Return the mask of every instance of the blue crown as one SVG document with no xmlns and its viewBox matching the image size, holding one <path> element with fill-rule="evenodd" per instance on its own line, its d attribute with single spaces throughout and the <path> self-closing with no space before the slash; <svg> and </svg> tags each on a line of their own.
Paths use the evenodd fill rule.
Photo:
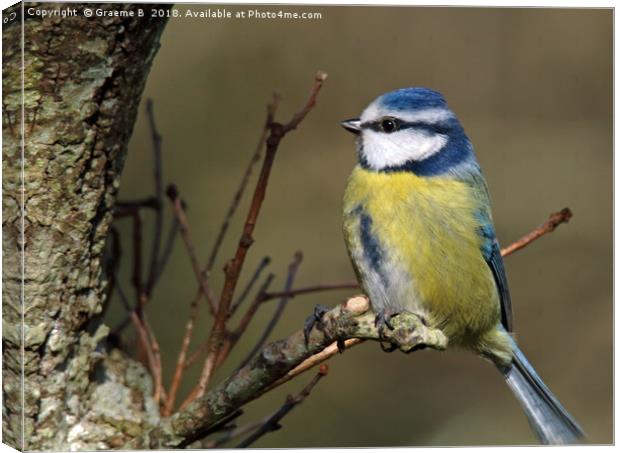
<svg viewBox="0 0 620 453">
<path fill-rule="evenodd" d="M 417 87 L 399 89 L 382 95 L 379 99 L 380 104 L 387 108 L 397 110 L 416 110 L 428 108 L 448 108 L 447 103 L 443 97 L 439 92 L 427 88 Z"/>
</svg>

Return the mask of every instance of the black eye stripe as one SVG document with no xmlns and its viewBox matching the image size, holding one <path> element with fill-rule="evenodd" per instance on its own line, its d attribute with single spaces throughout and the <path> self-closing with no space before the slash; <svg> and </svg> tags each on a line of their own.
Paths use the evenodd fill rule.
<svg viewBox="0 0 620 453">
<path fill-rule="evenodd" d="M 439 123 L 432 124 L 424 122 L 407 122 L 392 118 L 388 118 L 397 123 L 397 130 L 412 129 L 418 129 L 433 133 L 444 134 L 448 133 L 449 130 L 447 125 Z M 386 118 L 382 118 L 382 119 L 370 122 L 366 122 L 359 125 L 363 129 L 369 129 L 378 132 L 384 132 L 382 125 L 382 122 L 386 120 Z"/>
</svg>

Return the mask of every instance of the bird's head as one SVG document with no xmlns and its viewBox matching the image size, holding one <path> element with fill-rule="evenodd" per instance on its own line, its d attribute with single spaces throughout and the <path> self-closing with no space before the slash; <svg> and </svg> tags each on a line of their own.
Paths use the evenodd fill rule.
<svg viewBox="0 0 620 453">
<path fill-rule="evenodd" d="M 428 88 L 415 87 L 396 90 L 382 95 L 372 102 L 363 112 L 360 118 L 346 120 L 341 123 L 344 128 L 358 136 L 358 148 L 360 164 L 365 168 L 376 171 L 412 171 L 419 174 L 440 174 L 450 170 L 470 159 L 475 159 L 469 142 L 461 125 L 441 94 Z"/>
</svg>

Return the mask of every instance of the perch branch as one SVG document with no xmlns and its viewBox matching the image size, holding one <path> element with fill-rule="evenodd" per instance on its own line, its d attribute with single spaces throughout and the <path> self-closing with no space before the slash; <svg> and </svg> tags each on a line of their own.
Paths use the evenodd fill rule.
<svg viewBox="0 0 620 453">
<path fill-rule="evenodd" d="M 199 438 L 201 433 L 247 403 L 257 398 L 267 390 L 277 381 L 308 358 L 322 351 L 333 342 L 353 338 L 380 340 L 380 334 L 375 324 L 375 315 L 369 308 L 368 300 L 364 297 L 355 297 L 327 312 L 322 318 L 320 325 L 313 328 L 309 334 L 307 344 L 302 329 L 285 339 L 269 344 L 245 366 L 214 388 L 190 403 L 186 408 L 165 419 L 156 427 L 145 433 L 142 445 L 130 445 L 126 447 L 156 448 L 176 448 L 186 446 Z M 384 331 L 385 341 L 389 341 L 399 346 L 402 351 L 409 352 L 422 345 L 438 349 L 445 349 L 448 341 L 441 331 L 427 327 L 418 317 L 410 313 L 402 313 L 392 319 L 394 330 Z"/>
</svg>

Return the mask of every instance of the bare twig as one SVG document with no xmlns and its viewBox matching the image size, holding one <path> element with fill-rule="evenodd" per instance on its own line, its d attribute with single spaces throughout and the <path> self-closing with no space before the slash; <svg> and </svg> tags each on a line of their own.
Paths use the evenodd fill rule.
<svg viewBox="0 0 620 453">
<path fill-rule="evenodd" d="M 117 200 L 115 204 L 115 208 L 121 210 L 134 210 L 143 208 L 147 208 L 155 210 L 159 209 L 161 206 L 161 202 L 155 197 L 144 197 L 146 198 L 131 200 Z"/>
<path fill-rule="evenodd" d="M 550 214 L 550 215 L 547 221 L 523 237 L 501 250 L 502 256 L 507 256 L 526 246 L 537 239 L 546 234 L 554 231 L 560 224 L 569 222 L 572 216 L 572 213 L 569 208 L 565 208 L 560 211 Z"/>
<path fill-rule="evenodd" d="M 212 313 L 216 313 L 217 307 L 214 297 L 210 288 L 205 274 L 201 271 L 200 266 L 194 245 L 190 237 L 189 226 L 183 205 L 176 186 L 172 184 L 168 186 L 166 193 L 172 203 L 175 216 L 179 224 L 181 234 L 183 238 L 192 266 L 196 278 L 200 286 L 200 292 L 206 296 Z M 193 300 L 195 301 L 200 298 L 200 294 Z"/>
<path fill-rule="evenodd" d="M 138 301 L 137 308 L 137 313 L 140 318 L 142 318 L 143 287 L 142 286 L 142 222 L 140 213 L 137 209 L 133 214 L 132 218 L 133 232 L 133 268 L 132 281 L 136 295 L 136 300 Z"/>
<path fill-rule="evenodd" d="M 264 299 L 264 295 L 273 280 L 275 276 L 274 274 L 269 274 L 261 286 L 254 299 L 252 303 L 242 318 L 237 328 L 234 333 L 233 337 L 238 338 L 244 333 L 247 327 L 254 316 L 257 310 L 262 303 Z"/>
<path fill-rule="evenodd" d="M 225 266 L 225 281 L 221 293 L 215 322 L 209 338 L 208 353 L 197 388 L 196 396 L 201 397 L 205 392 L 218 360 L 220 348 L 224 341 L 229 310 L 235 289 L 249 248 L 253 242 L 253 232 L 265 197 L 267 185 L 277 150 L 282 139 L 289 131 L 294 130 L 315 104 L 318 93 L 326 77 L 325 73 L 318 73 L 308 101 L 299 113 L 295 114 L 291 121 L 284 126 L 275 122 L 271 122 L 264 160 L 244 226 L 235 255 Z"/>
<path fill-rule="evenodd" d="M 324 364 L 320 366 L 319 371 L 314 377 L 303 389 L 297 396 L 293 397 L 289 395 L 281 408 L 254 433 L 238 445 L 238 448 L 247 448 L 267 433 L 281 429 L 280 421 L 295 407 L 303 402 L 310 394 L 312 390 L 316 385 L 328 372 L 328 366 Z"/>
<path fill-rule="evenodd" d="M 333 356 L 340 353 L 336 341 L 320 352 L 310 357 L 294 368 L 281 378 L 275 382 L 269 388 L 265 389 L 265 393 L 289 381 L 295 377 L 316 366 L 326 361 Z M 365 340 L 357 338 L 352 338 L 344 341 L 344 346 L 346 350 L 357 345 L 362 344 Z"/>
<path fill-rule="evenodd" d="M 359 289 L 359 283 L 351 281 L 351 282 L 317 285 L 299 288 L 291 289 L 290 291 L 272 292 L 265 293 L 263 297 L 263 301 L 266 301 L 283 297 L 287 297 L 292 298 L 296 296 L 306 294 L 318 292 L 327 291 L 349 289 Z"/>
<path fill-rule="evenodd" d="M 251 351 L 241 363 L 240 368 L 244 367 L 264 345 L 281 317 L 282 314 L 290 297 L 287 295 L 283 295 L 270 321 L 266 327 L 263 333 Z M 301 263 L 303 257 L 302 252 L 296 252 L 292 261 L 289 266 L 284 291 L 285 294 L 291 290 L 294 279 Z"/>
<path fill-rule="evenodd" d="M 252 303 L 242 318 L 236 330 L 228 335 L 227 340 L 221 348 L 216 365 L 216 367 L 220 365 L 226 359 L 230 352 L 244 333 L 263 301 L 263 295 L 270 285 L 273 280 L 274 274 L 270 273 L 265 280 L 259 289 Z"/>
<path fill-rule="evenodd" d="M 155 198 L 158 207 L 155 211 L 154 236 L 152 242 L 149 273 L 145 288 L 146 294 L 150 295 L 156 283 L 158 275 L 158 269 L 159 253 L 161 245 L 161 240 L 163 224 L 163 188 L 162 165 L 162 139 L 157 129 L 154 116 L 153 107 L 153 100 L 147 99 L 146 109 L 151 133 L 153 149 L 154 175 L 153 173 L 154 182 Z"/>
<path fill-rule="evenodd" d="M 297 128 L 297 127 L 303 120 L 316 104 L 317 97 L 320 90 L 327 77 L 327 73 L 319 70 L 315 76 L 314 84 L 307 101 L 301 110 L 297 112 L 289 122 L 283 126 L 283 134 L 285 134 Z"/>
<path fill-rule="evenodd" d="M 148 322 L 144 314 L 141 320 L 149 341 L 149 345 L 152 355 L 153 363 L 152 372 L 154 380 L 154 401 L 159 404 L 160 400 L 165 397 L 165 391 L 163 387 L 163 373 L 161 360 L 160 347 L 155 335 Z"/>
<path fill-rule="evenodd" d="M 135 305 L 133 308 L 129 302 L 128 298 L 121 285 L 117 283 L 115 288 L 116 289 L 122 304 L 129 314 L 135 311 Z M 118 283 L 118 278 L 116 278 L 116 280 Z"/>
<path fill-rule="evenodd" d="M 207 442 L 203 439 L 215 433 L 222 431 L 227 431 L 227 435 L 233 431 L 236 426 L 230 422 L 232 422 L 243 414 L 243 411 L 239 409 L 228 416 L 219 421 L 219 422 L 203 432 L 201 436 L 203 440 L 202 442 L 201 448 L 212 448 L 205 445 L 217 442 L 215 441 L 211 442 Z"/>
<path fill-rule="evenodd" d="M 171 254 L 175 240 L 179 230 L 179 223 L 175 216 L 173 220 L 166 238 L 160 260 L 157 265 L 157 271 L 156 280 L 161 275 L 167 264 Z M 188 207 L 185 207 L 186 212 Z"/>
<path fill-rule="evenodd" d="M 261 156 L 261 152 L 263 148 L 277 109 L 280 99 L 278 95 L 274 94 L 271 102 L 267 107 L 267 115 L 265 123 L 260 135 L 258 143 L 242 178 L 239 187 L 234 195 L 210 254 L 206 268 L 206 275 L 210 273 L 215 263 L 219 250 L 227 232 L 231 220 L 234 215 L 249 181 L 253 168 L 259 161 Z"/>
<path fill-rule="evenodd" d="M 220 353 L 220 357 L 217 364 L 221 363 L 244 332 L 262 302 L 262 296 L 273 280 L 275 274 L 269 274 L 263 282 L 252 303 L 244 315 L 235 331 L 230 335 L 228 340 L 222 348 Z M 194 363 L 207 351 L 208 341 L 205 341 L 195 350 L 187 360 L 185 365 L 186 369 Z"/>
<path fill-rule="evenodd" d="M 164 415 L 169 415 L 172 411 L 175 401 L 177 392 L 182 380 L 185 371 L 189 365 L 186 362 L 187 353 L 190 345 L 195 321 L 198 311 L 198 307 L 199 297 L 192 299 L 190 310 L 190 314 L 186 326 L 184 337 L 183 337 L 181 349 L 179 353 L 168 397 L 164 406 Z"/>
<path fill-rule="evenodd" d="M 265 256 L 261 261 L 250 279 L 248 283 L 240 295 L 237 299 L 232 305 L 230 309 L 230 315 L 228 316 L 233 316 L 236 312 L 238 308 L 248 296 L 263 271 L 269 264 L 271 260 L 269 256 Z"/>
<path fill-rule="evenodd" d="M 200 443 L 200 448 L 204 449 L 208 449 L 217 448 L 222 446 L 228 442 L 236 438 L 255 430 L 261 426 L 268 421 L 271 416 L 266 417 L 261 420 L 238 427 L 232 428 L 226 432 L 223 436 L 218 439 L 209 441 L 204 441 Z"/>
<path fill-rule="evenodd" d="M 144 318 L 141 319 L 133 309 L 130 313 L 130 318 L 137 332 L 140 343 L 147 356 L 147 363 L 152 376 L 155 381 L 154 398 L 157 403 L 161 395 L 162 385 L 161 361 L 159 357 L 159 348 L 154 336 L 151 336 L 152 332 L 149 327 L 146 326 L 146 322 Z M 156 347 L 156 353 L 153 348 L 154 344 Z"/>
</svg>

